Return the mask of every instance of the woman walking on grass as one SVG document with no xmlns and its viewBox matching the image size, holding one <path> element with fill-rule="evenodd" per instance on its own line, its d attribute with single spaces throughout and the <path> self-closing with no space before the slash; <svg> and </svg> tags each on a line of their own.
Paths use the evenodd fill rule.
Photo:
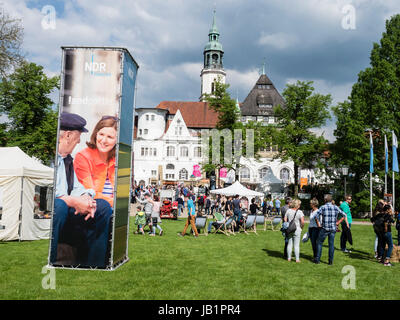
<svg viewBox="0 0 400 320">
<path fill-rule="evenodd" d="M 392 253 L 393 247 L 393 243 L 391 229 L 391 224 L 394 222 L 393 215 L 392 207 L 389 205 L 385 205 L 383 209 L 384 213 L 384 241 L 383 250 L 385 247 L 387 243 L 388 247 L 386 254 L 386 257 L 384 261 L 384 266 L 392 266 L 390 262 L 390 258 Z M 383 258 L 383 253 L 382 256 Z"/>
<path fill-rule="evenodd" d="M 319 204 L 317 199 L 313 198 L 310 202 L 311 210 L 309 227 L 308 231 L 310 240 L 311 242 L 313 253 L 313 260 L 315 260 L 317 255 L 317 241 L 319 234 L 320 228 L 318 228 L 317 221 L 316 223 L 315 217 L 318 210 L 318 206 Z M 321 219 L 320 218 L 320 223 L 322 223 Z"/>
<path fill-rule="evenodd" d="M 304 227 L 304 216 L 303 212 L 299 209 L 302 202 L 298 199 L 294 199 L 290 204 L 285 216 L 284 221 L 289 223 L 294 220 L 296 227 L 296 231 L 289 235 L 288 238 L 287 255 L 288 261 L 291 261 L 292 251 L 294 246 L 296 262 L 299 263 L 300 261 L 300 241 L 302 228 Z"/>
<path fill-rule="evenodd" d="M 156 228 L 160 229 L 159 230 L 159 235 L 162 236 L 163 232 L 163 230 L 160 225 L 161 220 L 160 217 L 160 206 L 161 204 L 157 195 L 154 195 L 153 199 L 154 199 L 151 217 L 152 219 L 152 234 L 151 232 L 150 236 L 155 236 L 156 234 Z"/>
</svg>

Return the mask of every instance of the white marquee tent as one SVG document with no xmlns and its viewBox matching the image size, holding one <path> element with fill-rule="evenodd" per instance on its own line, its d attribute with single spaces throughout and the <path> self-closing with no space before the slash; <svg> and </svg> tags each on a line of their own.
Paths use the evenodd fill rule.
<svg viewBox="0 0 400 320">
<path fill-rule="evenodd" d="M 2 206 L 2 213 L 0 225 L 6 227 L 0 230 L 0 240 L 4 241 L 15 240 L 28 240 L 49 239 L 50 227 L 51 219 L 34 219 L 34 208 L 35 186 L 45 187 L 49 187 L 53 185 L 54 175 L 54 170 L 29 157 L 22 150 L 17 147 L 8 147 L 4 148 L 0 148 L 0 186 L 2 199 L 0 199 L 0 206 Z"/>
<path fill-rule="evenodd" d="M 244 197 L 248 198 L 250 204 L 251 199 L 257 197 L 264 197 L 264 193 L 259 192 L 249 189 L 244 186 L 238 181 L 237 181 L 230 186 L 227 186 L 229 187 L 219 189 L 211 190 L 210 193 L 214 194 L 218 194 L 228 196 L 232 196 L 239 195 L 240 197 Z"/>
</svg>

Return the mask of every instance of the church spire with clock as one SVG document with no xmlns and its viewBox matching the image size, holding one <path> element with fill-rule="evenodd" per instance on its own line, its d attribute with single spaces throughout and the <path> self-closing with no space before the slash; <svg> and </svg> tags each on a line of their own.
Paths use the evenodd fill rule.
<svg viewBox="0 0 400 320">
<path fill-rule="evenodd" d="M 212 94 L 214 91 L 215 82 L 219 79 L 223 83 L 225 84 L 225 80 L 226 74 L 223 68 L 223 57 L 224 51 L 219 39 L 220 34 L 216 25 L 216 12 L 214 9 L 213 18 L 213 23 L 208 35 L 209 36 L 209 40 L 204 49 L 203 56 L 204 54 L 204 66 L 202 70 L 200 75 L 201 79 L 201 93 L 200 100 L 203 100 L 203 94 Z"/>
</svg>

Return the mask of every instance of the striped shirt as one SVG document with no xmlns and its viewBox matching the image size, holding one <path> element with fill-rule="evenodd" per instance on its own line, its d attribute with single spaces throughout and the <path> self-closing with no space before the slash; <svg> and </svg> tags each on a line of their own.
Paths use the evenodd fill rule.
<svg viewBox="0 0 400 320">
<path fill-rule="evenodd" d="M 108 175 L 107 176 L 103 189 L 102 194 L 109 197 L 113 198 L 113 187 L 109 180 Z"/>
</svg>

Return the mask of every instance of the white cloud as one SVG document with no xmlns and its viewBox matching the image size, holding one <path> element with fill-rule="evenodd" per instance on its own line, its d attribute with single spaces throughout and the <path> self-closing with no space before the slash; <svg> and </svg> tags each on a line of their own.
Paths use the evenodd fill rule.
<svg viewBox="0 0 400 320">
<path fill-rule="evenodd" d="M 63 12 L 57 12 L 56 30 L 43 30 L 41 26 L 42 13 L 37 1 L 30 1 L 29 6 L 37 4 L 37 8 L 28 8 L 28 0 L 0 0 L 4 2 L 6 11 L 22 18 L 25 29 L 24 49 L 29 53 L 28 59 L 44 66 L 49 76 L 60 72 L 61 45 L 103 45 L 127 47 L 140 65 L 138 76 L 138 105 L 153 106 L 166 99 L 177 100 L 187 99 L 196 101 L 200 93 L 200 73 L 202 65 L 202 54 L 212 20 L 213 1 L 195 1 L 173 0 L 164 1 L 144 0 L 127 1 L 123 0 L 77 0 L 64 2 Z M 296 59 L 296 48 L 301 49 L 303 56 L 309 54 L 306 67 L 320 78 L 315 83 L 317 91 L 332 93 L 334 101 L 346 100 L 351 85 L 347 80 L 338 83 L 339 74 L 327 77 L 321 75 L 326 68 L 326 63 L 322 58 L 326 44 L 331 44 L 326 49 L 326 56 L 332 56 L 332 48 L 339 51 L 345 46 L 351 46 L 349 39 L 372 43 L 381 32 L 384 25 L 383 17 L 399 11 L 399 0 L 375 0 L 373 7 L 370 0 L 286 0 L 258 1 L 259 10 L 255 11 L 253 2 L 241 0 L 221 0 L 217 8 L 217 23 L 225 51 L 225 64 L 228 82 L 234 95 L 239 91 L 239 98 L 244 98 L 258 79 L 258 70 L 254 69 L 254 62 L 266 56 L 277 65 L 289 64 Z M 354 33 L 341 29 L 342 7 L 350 3 L 355 5 L 357 17 L 357 29 Z M 307 77 L 294 66 L 288 70 L 274 69 L 275 79 Z M 369 16 L 380 23 L 379 28 L 369 23 Z M 340 67 L 344 60 L 338 57 L 336 64 Z M 319 49 L 319 56 L 314 59 L 315 49 Z M 360 70 L 349 70 L 356 76 Z M 276 85 L 284 84 L 281 79 Z"/>
<path fill-rule="evenodd" d="M 254 69 L 247 70 L 243 71 L 239 71 L 234 69 L 228 69 L 226 70 L 227 76 L 227 81 L 231 86 L 235 86 L 248 88 L 249 92 L 260 76 L 258 70 Z"/>
<path fill-rule="evenodd" d="M 280 50 L 286 49 L 290 47 L 292 47 L 298 43 L 298 41 L 297 37 L 291 34 L 284 33 L 282 32 L 266 34 L 263 30 L 258 40 L 258 44 L 273 47 Z"/>
</svg>

